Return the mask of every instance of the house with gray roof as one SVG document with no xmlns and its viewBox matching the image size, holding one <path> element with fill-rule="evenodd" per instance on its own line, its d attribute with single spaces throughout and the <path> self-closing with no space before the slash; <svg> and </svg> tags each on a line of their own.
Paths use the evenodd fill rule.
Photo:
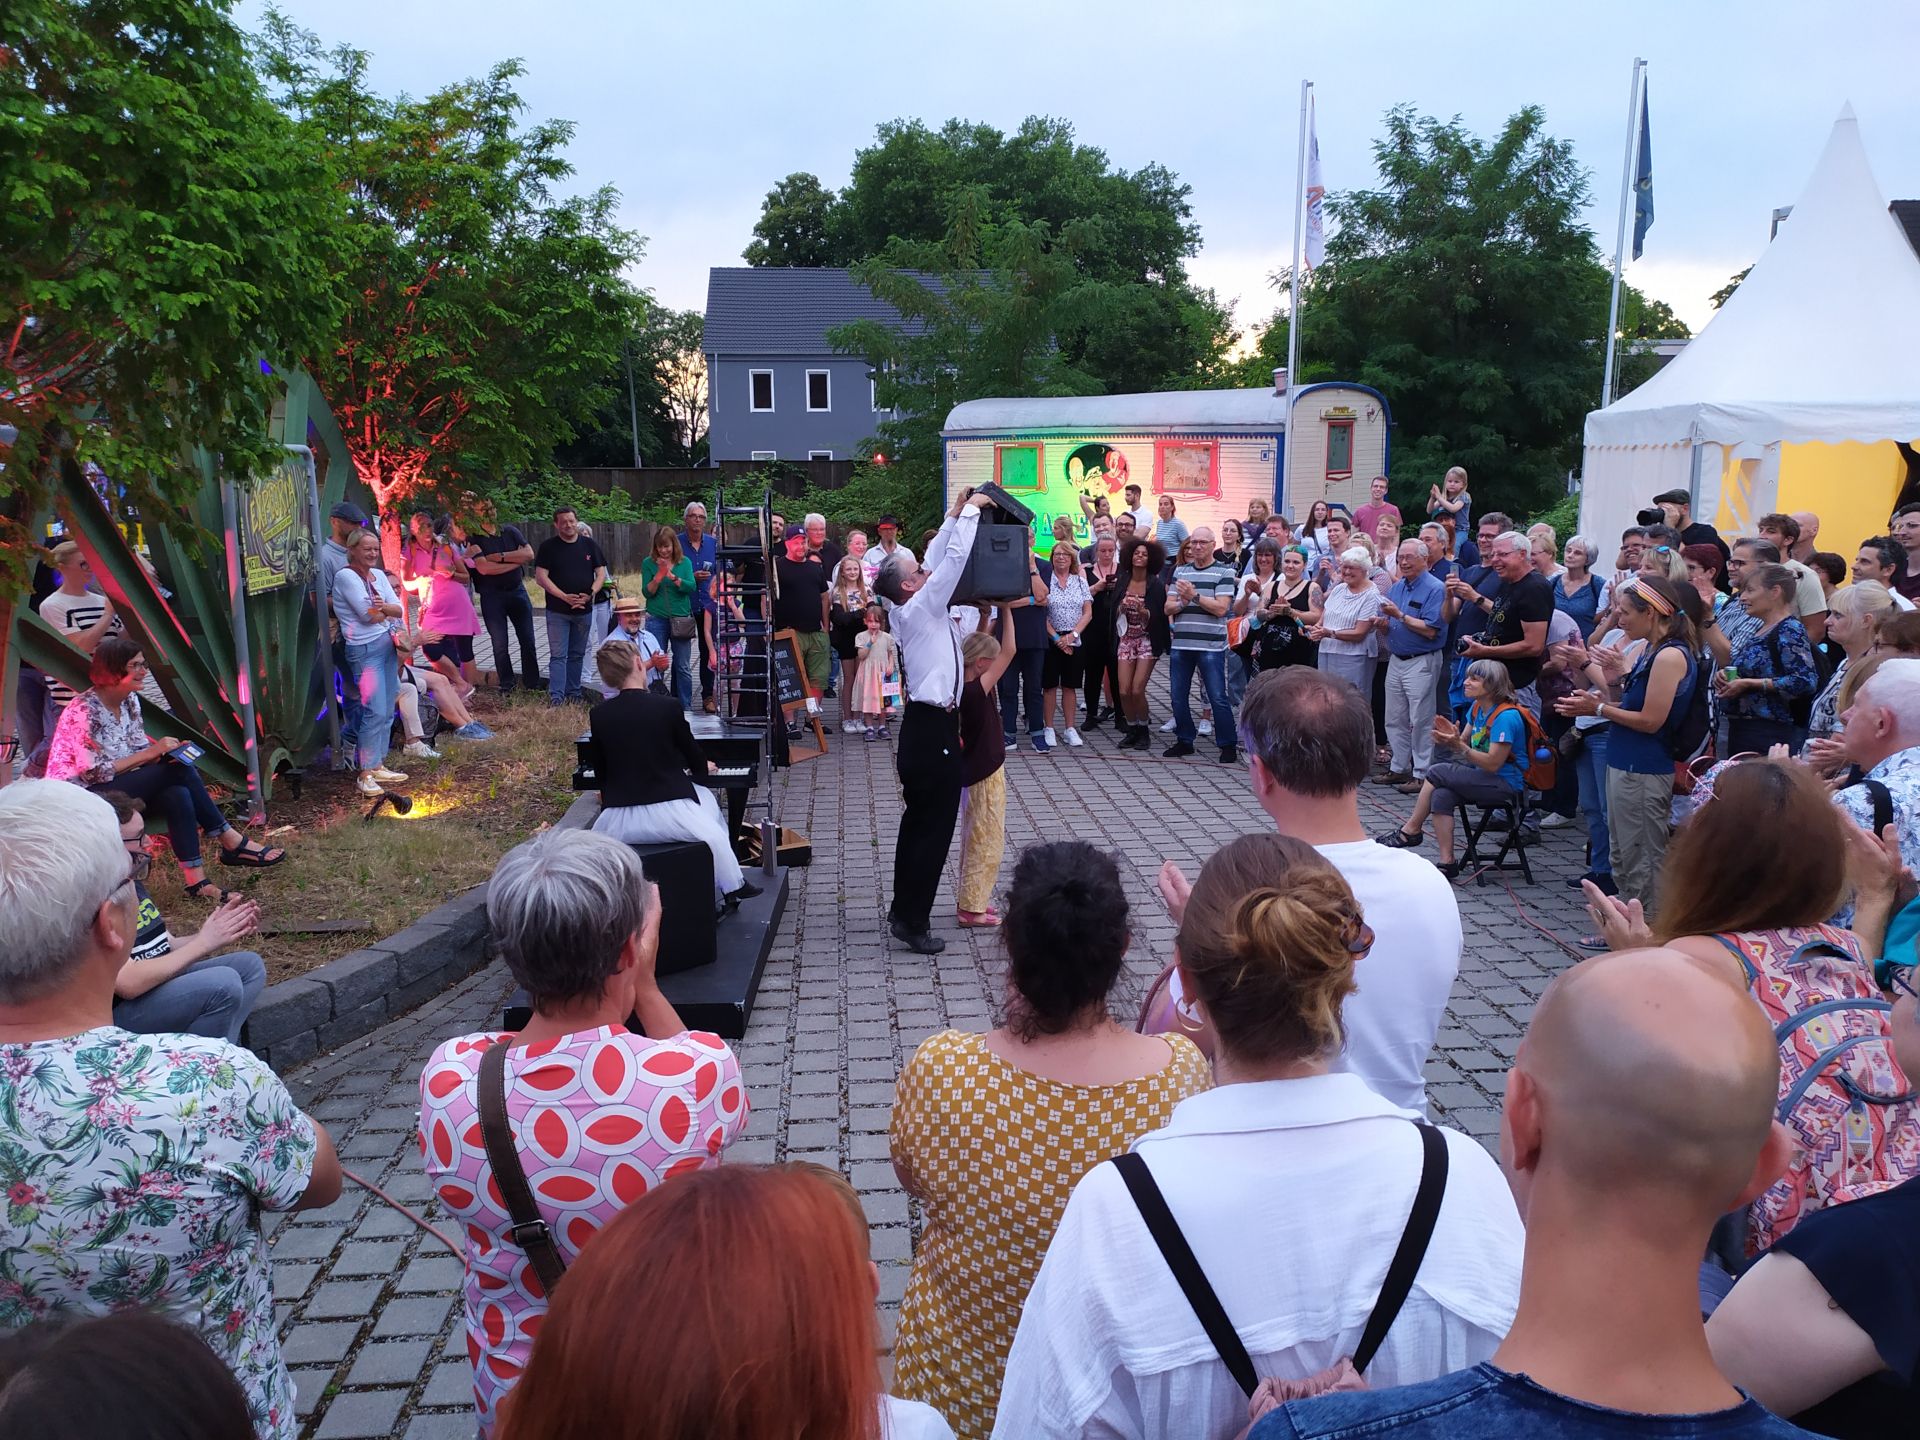
<svg viewBox="0 0 1920 1440">
<path fill-rule="evenodd" d="M 900 326 L 899 313 L 840 268 L 713 267 L 710 271 L 703 344 L 708 374 L 709 442 L 714 461 L 853 459 L 887 416 L 877 408 L 872 375 L 864 358 L 836 353 L 825 336 L 834 327 L 865 318 Z"/>
</svg>

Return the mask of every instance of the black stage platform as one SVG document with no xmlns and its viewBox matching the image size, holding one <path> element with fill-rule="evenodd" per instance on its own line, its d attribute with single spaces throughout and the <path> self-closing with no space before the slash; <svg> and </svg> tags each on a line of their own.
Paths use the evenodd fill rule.
<svg viewBox="0 0 1920 1440">
<path fill-rule="evenodd" d="M 659 988 L 690 1029 L 706 1031 L 730 1040 L 742 1039 L 788 895 L 788 870 L 780 867 L 772 877 L 756 867 L 745 872 L 748 882 L 763 887 L 763 894 L 744 901 L 716 926 L 717 958 L 713 964 L 660 977 Z M 517 989 L 506 1002 L 503 1024 L 507 1030 L 523 1028 L 530 1014 L 525 993 Z"/>
</svg>

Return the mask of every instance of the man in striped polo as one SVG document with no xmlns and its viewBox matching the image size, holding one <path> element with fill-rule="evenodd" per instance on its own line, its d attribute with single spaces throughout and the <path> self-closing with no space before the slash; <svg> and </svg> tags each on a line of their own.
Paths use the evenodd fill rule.
<svg viewBox="0 0 1920 1440">
<path fill-rule="evenodd" d="M 1190 535 L 1168 591 L 1166 610 L 1172 629 L 1170 685 L 1175 722 L 1175 742 L 1162 753 L 1169 758 L 1193 755 L 1196 727 L 1188 700 L 1195 671 L 1201 675 L 1211 709 L 1221 764 L 1237 763 L 1236 731 L 1226 685 L 1227 621 L 1238 581 L 1232 567 L 1214 560 L 1214 532 L 1203 526 Z"/>
</svg>

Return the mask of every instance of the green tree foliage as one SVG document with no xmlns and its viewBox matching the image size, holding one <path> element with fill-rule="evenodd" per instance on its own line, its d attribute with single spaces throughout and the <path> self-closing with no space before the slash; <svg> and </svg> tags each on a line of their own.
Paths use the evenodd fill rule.
<svg viewBox="0 0 1920 1440">
<path fill-rule="evenodd" d="M 811 173 L 795 172 L 770 189 L 743 256 L 751 267 L 833 267 L 847 263 L 831 234 L 836 195 Z"/>
<path fill-rule="evenodd" d="M 1054 339 L 1068 365 L 1092 378 L 1099 394 L 1204 384 L 1234 337 L 1228 317 L 1211 292 L 1194 286 L 1184 267 L 1200 245 L 1186 185 L 1162 165 L 1149 164 L 1135 171 L 1114 168 L 1103 150 L 1076 142 L 1072 125 L 1058 119 L 1032 116 L 1011 136 L 988 125 L 952 119 L 936 131 L 916 120 L 882 124 L 873 145 L 858 152 L 846 190 L 836 195 L 811 175 L 791 175 L 769 194 L 745 257 L 755 265 L 854 265 L 886 254 L 891 243 L 945 247 L 960 207 L 983 235 L 1015 229 L 1048 248 L 1064 247 L 1078 279 L 1103 286 L 1098 324 L 1080 323 Z"/>
<path fill-rule="evenodd" d="M 1339 227 L 1328 239 L 1326 261 L 1306 282 L 1303 302 L 1302 381 L 1343 378 L 1371 385 L 1389 396 L 1397 424 L 1394 448 L 1396 495 L 1411 501 L 1452 463 L 1467 466 L 1479 509 L 1495 506 L 1522 514 L 1553 501 L 1578 457 L 1583 419 L 1598 399 L 1610 274 L 1578 216 L 1588 197 L 1588 180 L 1567 143 L 1547 135 L 1539 108 L 1519 111 L 1491 141 L 1403 106 L 1387 112 L 1385 134 L 1374 146 L 1382 187 L 1334 196 L 1328 205 Z M 1646 338 L 1687 332 L 1664 306 L 1634 296 L 1623 308 L 1623 334 Z M 1263 340 L 1255 372 L 1264 380 L 1275 330 L 1284 355 L 1285 327 L 1275 326 Z"/>
<path fill-rule="evenodd" d="M 878 448 L 887 458 L 882 482 L 896 488 L 902 520 L 911 528 L 939 511 L 942 424 L 954 404 L 992 396 L 1085 395 L 1103 393 L 1102 378 L 1075 360 L 1075 340 L 1104 324 L 1113 312 L 1117 287 L 1086 278 L 1076 262 L 1085 227 L 1076 220 L 1056 239 L 1045 221 L 991 221 L 989 196 L 976 185 L 951 195 L 948 227 L 940 242 L 892 240 L 876 256 L 855 265 L 852 273 L 907 321 L 902 329 L 867 319 L 831 329 L 827 337 L 839 350 L 864 356 L 877 379 L 877 403 L 892 414 L 879 425 Z"/>
<path fill-rule="evenodd" d="M 627 341 L 604 385 L 609 396 L 579 430 L 556 449 L 554 462 L 563 467 L 630 466 L 633 462 L 637 416 L 638 448 L 644 465 L 678 467 L 699 465 L 707 458 L 705 365 L 700 346 L 704 318 L 700 311 L 676 311 L 656 304 L 645 299 L 643 324 Z"/>
<path fill-rule="evenodd" d="M 332 277 L 341 200 L 316 173 L 300 139 L 263 92 L 227 4 L 201 0 L 10 0 L 0 11 L 0 337 L 0 423 L 18 432 L 10 445 L 0 443 L 0 545 L 17 568 L 24 526 L 48 497 L 59 461 L 96 460 L 154 514 L 183 502 L 201 483 L 190 452 L 221 454 L 228 472 L 243 478 L 278 462 L 266 417 L 279 384 L 258 363 L 309 353 L 329 331 L 339 308 Z"/>
<path fill-rule="evenodd" d="M 1722 308 L 1748 276 L 1752 269 L 1751 265 L 1733 275 L 1725 285 L 1710 297 L 1710 303 L 1715 310 Z"/>
<path fill-rule="evenodd" d="M 642 253 L 640 238 L 614 224 L 617 196 L 609 187 L 565 199 L 554 193 L 573 173 L 563 154 L 573 129 L 567 122 L 522 126 L 518 62 L 499 63 L 484 77 L 453 84 L 422 99 L 389 99 L 370 90 L 367 54 L 346 46 L 324 51 L 316 37 L 269 11 L 265 67 L 321 167 L 347 198 L 346 261 L 339 281 L 351 299 L 334 342 L 306 360 L 339 421 L 356 471 L 383 511 L 423 490 L 443 495 L 545 465 L 557 444 L 607 404 L 623 341 L 640 324 L 640 296 L 621 274 Z"/>
</svg>

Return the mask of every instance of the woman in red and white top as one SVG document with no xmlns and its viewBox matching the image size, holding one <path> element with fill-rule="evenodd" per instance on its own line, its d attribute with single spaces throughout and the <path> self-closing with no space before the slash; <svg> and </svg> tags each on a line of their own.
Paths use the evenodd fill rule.
<svg viewBox="0 0 1920 1440">
<path fill-rule="evenodd" d="M 549 831 L 509 851 L 492 876 L 487 905 L 490 932 L 512 974 L 530 996 L 533 1014 L 519 1034 L 480 1033 L 447 1040 L 434 1051 L 422 1073 L 420 1137 L 427 1171 L 443 1204 L 462 1222 L 465 1239 L 464 1309 L 480 1433 L 491 1436 L 500 1402 L 522 1371 L 549 1302 L 531 1259 L 511 1235 L 512 1222 L 497 1197 L 479 1124 L 478 1077 L 482 1055 L 506 1043 L 505 1104 L 529 1190 L 563 1261 L 571 1265 L 587 1242 L 624 1209 L 668 1179 L 710 1166 L 747 1125 L 748 1102 L 738 1063 L 728 1046 L 712 1034 L 689 1032 L 654 980 L 661 902 L 630 847 L 592 831 Z"/>
</svg>

